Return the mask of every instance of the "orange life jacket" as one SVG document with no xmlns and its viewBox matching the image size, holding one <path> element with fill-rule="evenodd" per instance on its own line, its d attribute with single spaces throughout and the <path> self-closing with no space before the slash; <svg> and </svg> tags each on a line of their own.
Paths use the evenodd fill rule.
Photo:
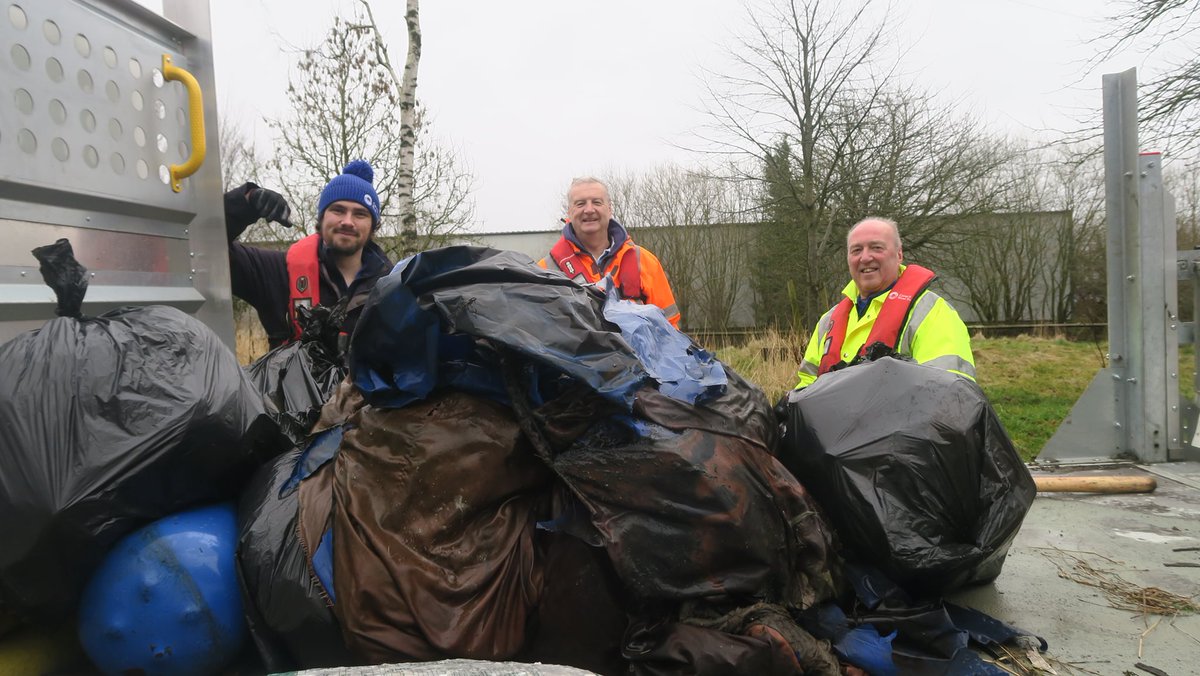
<svg viewBox="0 0 1200 676">
<path fill-rule="evenodd" d="M 878 316 L 875 321 L 858 355 L 863 356 L 869 347 L 877 343 L 882 343 L 894 351 L 915 300 L 937 277 L 931 270 L 917 265 L 908 265 L 888 293 Z M 841 351 L 854 301 L 848 297 L 844 297 L 832 311 L 832 323 L 825 340 L 824 350 L 818 370 L 818 375 L 830 372 L 841 360 Z"/>
<path fill-rule="evenodd" d="M 645 303 L 646 297 L 642 290 L 640 271 L 640 247 L 631 244 L 621 256 L 617 272 L 616 283 L 623 298 Z M 583 259 L 576 248 L 564 237 L 559 239 L 550 251 L 550 257 L 570 279 L 577 279 L 581 274 L 588 283 L 596 283 L 604 277 L 601 270 L 594 271 Z"/>
<path fill-rule="evenodd" d="M 320 304 L 320 267 L 318 254 L 319 234 L 314 233 L 296 242 L 287 249 L 286 262 L 289 278 L 289 294 L 288 315 L 293 328 L 292 340 L 298 339 L 301 333 L 297 308 L 302 307 L 312 308 Z"/>
</svg>

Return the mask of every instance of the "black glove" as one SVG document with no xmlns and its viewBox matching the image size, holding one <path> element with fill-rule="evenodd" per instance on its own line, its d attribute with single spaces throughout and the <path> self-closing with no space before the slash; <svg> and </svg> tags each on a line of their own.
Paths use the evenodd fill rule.
<svg viewBox="0 0 1200 676">
<path fill-rule="evenodd" d="M 785 425 L 788 419 L 788 402 L 790 391 L 783 394 L 777 401 L 772 410 L 777 424 L 781 425 Z"/>
<path fill-rule="evenodd" d="M 264 220 L 276 222 L 286 227 L 294 227 L 290 220 L 290 208 L 284 197 L 280 194 L 271 190 L 262 188 L 253 188 L 247 195 L 247 200 L 251 206 L 254 213 Z"/>
</svg>

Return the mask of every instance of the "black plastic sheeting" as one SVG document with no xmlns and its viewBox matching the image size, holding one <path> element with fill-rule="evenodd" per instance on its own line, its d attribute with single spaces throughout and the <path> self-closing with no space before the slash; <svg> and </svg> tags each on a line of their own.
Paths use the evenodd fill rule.
<svg viewBox="0 0 1200 676">
<path fill-rule="evenodd" d="M 241 369 L 233 353 L 202 323 L 176 309 L 160 306 L 118 309 L 93 318 L 81 317 L 81 303 L 86 290 L 87 271 L 74 260 L 68 241 L 34 250 L 46 279 L 59 297 L 58 317 L 0 347 L 0 456 L 5 460 L 0 485 L 0 609 L 13 615 L 51 619 L 70 611 L 90 573 L 116 539 L 149 522 L 187 507 L 232 498 L 259 462 L 279 447 L 278 429 L 266 414 L 262 398 Z"/>
<path fill-rule="evenodd" d="M 874 565 L 890 578 L 915 594 L 939 594 L 969 584 L 991 581 L 1000 573 L 1006 552 L 1034 498 L 1035 484 L 982 390 L 974 382 L 946 371 L 890 357 L 823 375 L 813 385 L 789 396 L 787 432 L 779 458 L 819 500 L 846 548 L 846 558 Z"/>
<path fill-rule="evenodd" d="M 661 312 L 610 313 L 610 307 L 634 305 L 581 287 L 556 272 L 543 270 L 519 253 L 471 247 L 452 247 L 423 253 L 405 261 L 378 282 L 363 311 L 351 343 L 352 379 L 370 404 L 401 407 L 439 386 L 459 387 L 482 395 L 494 388 L 525 424 L 526 434 L 543 439 L 545 459 L 581 499 L 600 528 L 587 534 L 604 540 L 621 578 L 639 595 L 649 598 L 699 598 L 721 594 L 757 595 L 805 606 L 832 593 L 834 584 L 826 564 L 826 532 L 804 490 L 770 454 L 777 439 L 769 404 L 760 390 L 713 361 L 715 369 L 698 368 L 709 356 L 668 325 Z M 713 387 L 700 387 L 680 401 L 662 391 L 645 364 L 676 359 L 684 371 L 720 376 Z M 448 341 L 466 338 L 487 340 L 462 359 L 446 359 Z M 606 411 L 593 398 L 630 412 Z M 606 319 L 621 314 L 626 327 Z M 580 384 L 592 393 L 580 397 Z"/>
<path fill-rule="evenodd" d="M 606 397 L 631 409 L 635 391 L 651 378 L 615 326 L 603 319 L 603 295 L 574 283 L 559 272 L 541 269 L 520 253 L 459 245 L 423 253 L 404 261 L 377 283 L 366 304 L 351 340 L 350 365 L 354 383 L 372 405 L 398 407 L 426 397 L 435 387 L 448 386 L 504 399 L 504 388 L 495 357 L 480 352 L 470 337 L 485 337 L 582 382 Z"/>
<path fill-rule="evenodd" d="M 292 473 L 301 449 L 294 449 L 261 468 L 242 493 L 238 513 L 239 528 L 238 559 L 251 634 L 268 671 L 274 672 L 305 668 L 339 666 L 354 662 L 344 644 L 338 623 L 308 568 L 304 550 L 297 537 L 298 520 L 298 491 L 282 489 Z"/>
<path fill-rule="evenodd" d="M 676 622 L 704 605 L 717 618 L 742 604 L 763 602 L 804 609 L 836 594 L 831 535 L 808 494 L 771 454 L 778 434 L 765 396 L 673 328 L 656 308 L 636 308 L 539 268 L 521 254 L 473 247 L 453 247 L 425 252 L 407 260 L 379 282 L 365 306 L 350 345 L 351 381 L 368 409 L 411 409 L 417 413 L 459 390 L 509 407 L 540 459 L 556 473 L 551 509 L 537 516 L 538 533 L 557 539 L 573 535 L 605 555 L 624 596 L 649 604 L 643 620 Z M 336 589 L 335 616 L 348 612 L 340 579 L 362 580 L 368 561 L 336 554 L 350 539 L 334 536 L 328 522 L 362 523 L 354 513 L 324 515 L 319 504 L 306 511 L 305 501 L 332 466 L 345 465 L 346 440 L 365 433 L 348 425 L 315 436 L 288 479 L 276 474 L 284 499 L 293 482 L 299 484 L 302 547 L 327 596 Z M 773 629 L 744 645 L 750 651 L 776 651 L 798 670 L 787 644 L 804 634 L 781 610 L 782 635 Z M 719 631 L 674 635 L 671 661 L 701 649 L 695 642 L 759 629 L 728 619 Z M 263 558 L 274 560 L 245 573 L 252 596 L 261 599 L 269 565 L 295 570 L 278 547 L 263 547 Z M 460 612 L 453 599 L 447 604 L 428 602 L 413 610 L 420 616 L 443 618 Z M 714 654 L 715 664 L 773 664 L 774 656 Z M 289 572 L 292 597 L 300 613 L 312 599 Z M 458 483 L 462 501 L 473 506 L 480 498 L 466 477 Z M 600 643 L 591 652 L 598 662 L 619 654 L 617 646 Z M 374 645 L 387 645 L 389 623 L 375 623 Z M 373 547 L 383 563 L 397 568 L 387 547 Z M 388 457 L 388 447 L 376 443 L 369 451 Z M 339 406 L 336 395 L 326 406 L 321 419 Z M 474 552 L 471 539 L 465 538 L 454 545 Z M 352 645 L 350 623 L 342 623 L 347 645 Z M 575 573 L 551 570 L 547 580 Z M 725 644 L 704 647 L 723 654 Z M 541 631 L 525 637 L 538 643 Z"/>
<path fill-rule="evenodd" d="M 346 314 L 342 305 L 332 307 L 320 306 L 311 310 L 300 308 L 303 330 L 299 340 L 275 348 L 245 368 L 251 380 L 275 407 L 272 416 L 276 418 L 282 432 L 295 444 L 302 443 L 319 416 L 321 407 L 330 397 L 337 386 L 346 376 L 347 370 L 338 354 L 338 336 L 337 329 Z"/>
</svg>

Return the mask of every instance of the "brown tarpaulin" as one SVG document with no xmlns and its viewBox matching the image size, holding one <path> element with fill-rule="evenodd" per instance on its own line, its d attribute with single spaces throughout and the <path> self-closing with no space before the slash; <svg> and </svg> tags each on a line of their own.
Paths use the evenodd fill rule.
<svg viewBox="0 0 1200 676">
<path fill-rule="evenodd" d="M 775 431 L 761 392 L 735 377 L 727 394 L 706 406 L 691 406 L 668 398 L 651 388 L 640 391 L 633 415 L 618 415 L 611 405 L 587 389 L 572 389 L 534 410 L 518 404 L 515 409 L 469 394 L 448 390 L 398 410 L 366 406 L 354 388 L 345 384 L 327 405 L 316 431 L 343 423 L 345 431 L 337 456 L 300 485 L 300 536 L 310 560 L 323 533 L 332 525 L 335 611 L 348 647 L 365 662 L 460 658 L 493 659 L 544 657 L 609 673 L 623 670 L 619 645 L 640 671 L 653 673 L 689 656 L 708 664 L 765 666 L 767 673 L 796 673 L 796 661 L 783 658 L 803 634 L 781 614 L 773 626 L 692 627 L 688 609 L 711 602 L 724 609 L 764 602 L 802 610 L 835 594 L 830 533 L 803 487 L 769 454 Z M 627 608 L 636 614 L 646 601 L 654 604 L 652 614 L 667 630 L 618 632 Z M 568 532 L 604 546 L 604 550 L 571 550 Z M 584 590 L 570 581 L 584 572 L 596 585 Z M 535 532 L 537 521 L 550 522 L 563 534 Z M 641 657 L 627 649 L 635 635 L 646 648 Z M 551 461 L 553 473 L 534 450 L 532 437 Z M 607 551 L 606 561 L 584 551 Z M 588 618 L 571 627 L 571 614 Z"/>
<path fill-rule="evenodd" d="M 532 540 L 536 519 L 548 510 L 551 473 L 531 452 L 508 408 L 487 400 L 459 392 L 447 392 L 401 409 L 361 408 L 348 417 L 343 441 L 335 459 L 302 484 L 301 507 L 303 537 L 306 543 L 317 543 L 325 526 L 321 514 L 332 514 L 336 610 L 348 646 L 363 659 L 374 662 L 455 657 L 502 659 L 515 655 L 526 643 L 526 625 L 539 604 L 544 574 Z"/>
<path fill-rule="evenodd" d="M 299 470 L 304 475 L 338 443 L 336 456 L 300 483 L 299 536 L 310 566 L 318 553 L 322 577 L 329 580 L 326 552 L 333 552 L 330 591 L 347 645 L 366 662 L 449 657 L 551 659 L 608 673 L 714 670 L 763 673 L 829 673 L 829 648 L 799 631 L 790 614 L 833 596 L 836 586 L 830 533 L 805 491 L 772 457 L 777 429 L 763 393 L 686 341 L 652 313 L 627 337 L 611 321 L 626 310 L 515 253 L 468 247 L 451 247 L 417 254 L 376 286 L 350 343 L 351 379 L 379 409 L 366 406 L 354 389 L 345 385 L 325 408 L 317 431 L 342 424 L 340 432 L 324 435 Z M 503 384 L 510 406 L 458 392 L 496 394 Z M 660 395 L 651 372 L 660 374 L 663 387 L 691 404 Z"/>
</svg>

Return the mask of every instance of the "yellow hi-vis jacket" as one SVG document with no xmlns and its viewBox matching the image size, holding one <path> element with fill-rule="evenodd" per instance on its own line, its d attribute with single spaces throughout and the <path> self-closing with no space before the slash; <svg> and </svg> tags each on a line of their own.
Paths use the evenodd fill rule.
<svg viewBox="0 0 1200 676">
<path fill-rule="evenodd" d="M 975 380 L 974 360 L 970 345 L 969 332 L 956 311 L 944 298 L 929 290 L 925 290 L 915 299 L 907 321 L 901 331 L 895 351 L 899 354 L 911 356 L 916 362 L 944 369 Z M 860 318 L 856 309 L 851 308 L 840 360 L 849 363 L 859 354 L 888 295 L 884 292 L 872 299 L 866 312 Z M 833 307 L 820 318 L 808 344 L 798 375 L 799 379 L 796 389 L 807 387 L 817 378 L 823 350 L 832 326 Z M 858 297 L 857 285 L 851 280 L 841 293 L 853 301 Z"/>
</svg>

